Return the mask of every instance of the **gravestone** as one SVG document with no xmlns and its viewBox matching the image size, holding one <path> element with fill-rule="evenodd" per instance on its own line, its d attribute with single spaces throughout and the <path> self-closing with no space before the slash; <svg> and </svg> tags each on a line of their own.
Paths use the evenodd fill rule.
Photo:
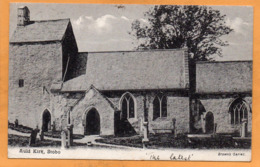
<svg viewBox="0 0 260 167">
<path fill-rule="evenodd" d="M 18 124 L 18 119 L 16 119 L 15 122 L 14 127 L 18 127 L 19 123 Z"/>
</svg>

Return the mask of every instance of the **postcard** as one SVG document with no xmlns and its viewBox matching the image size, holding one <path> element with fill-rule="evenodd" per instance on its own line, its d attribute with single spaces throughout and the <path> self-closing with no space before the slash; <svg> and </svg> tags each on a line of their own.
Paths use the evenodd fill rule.
<svg viewBox="0 0 260 167">
<path fill-rule="evenodd" d="M 147 160 L 186 161 L 251 161 L 252 103 L 253 9 L 248 6 L 215 6 L 175 5 L 75 4 L 21 3 L 10 3 L 9 67 L 8 146 L 8 158 L 67 159 Z"/>
</svg>

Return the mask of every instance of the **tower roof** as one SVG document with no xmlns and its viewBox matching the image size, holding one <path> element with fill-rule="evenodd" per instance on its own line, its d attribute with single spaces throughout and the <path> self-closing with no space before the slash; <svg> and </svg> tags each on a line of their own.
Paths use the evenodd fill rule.
<svg viewBox="0 0 260 167">
<path fill-rule="evenodd" d="M 68 25 L 71 21 L 68 19 L 61 19 L 57 20 L 53 20 L 35 21 L 30 21 L 29 25 L 23 26 L 18 26 L 14 32 L 10 40 L 10 43 L 22 43 L 41 42 L 56 41 L 60 41 L 62 40 Z"/>
</svg>

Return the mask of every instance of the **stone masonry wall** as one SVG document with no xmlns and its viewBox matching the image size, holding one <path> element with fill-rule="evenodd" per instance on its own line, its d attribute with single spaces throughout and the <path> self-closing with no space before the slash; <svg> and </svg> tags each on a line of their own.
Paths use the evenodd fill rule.
<svg viewBox="0 0 260 167">
<path fill-rule="evenodd" d="M 155 93 L 151 92 L 142 93 L 138 92 L 133 92 L 132 95 L 134 96 L 136 104 L 136 116 L 137 117 L 128 119 L 128 120 L 131 124 L 137 133 L 141 133 L 142 129 L 141 120 L 144 119 L 145 110 L 148 112 L 149 132 L 154 133 L 154 129 L 167 129 L 167 131 L 172 131 L 170 130 L 174 128 L 173 127 L 172 119 L 176 119 L 177 134 L 178 133 L 188 133 L 189 131 L 189 97 L 188 97 L 177 96 L 172 93 L 167 94 L 169 95 L 167 99 L 167 118 L 158 118 L 155 120 L 153 120 L 153 100 L 155 96 Z M 109 98 L 118 108 L 120 111 L 120 100 L 123 94 L 122 92 L 121 94 Z M 145 105 L 146 105 L 146 109 L 145 109 Z"/>
<path fill-rule="evenodd" d="M 35 43 L 33 44 L 10 44 L 9 61 L 9 107 L 8 120 L 13 123 L 15 119 L 18 119 L 20 124 L 22 124 L 31 127 L 41 126 L 42 112 L 46 109 L 50 110 L 52 122 L 54 113 L 50 108 L 50 93 L 49 88 L 53 81 L 57 80 L 61 80 L 62 76 L 62 60 L 61 43 Z M 20 78 L 24 80 L 24 87 L 19 87 L 18 83 Z"/>
<path fill-rule="evenodd" d="M 232 125 L 231 122 L 231 117 L 229 111 L 229 107 L 231 103 L 236 99 L 232 98 L 211 98 L 209 99 L 200 99 L 200 100 L 204 107 L 207 113 L 208 111 L 212 112 L 214 116 L 214 123 L 217 123 L 217 133 L 230 133 L 239 132 L 240 128 L 240 125 Z M 251 132 L 252 120 L 252 115 L 251 111 L 249 111 L 248 118 L 248 131 Z M 247 98 L 243 98 L 250 106 L 251 109 L 252 99 L 251 97 L 250 97 L 245 97 Z"/>
<path fill-rule="evenodd" d="M 72 119 L 73 119 L 74 129 L 74 133 L 76 134 L 80 134 L 84 135 L 84 126 L 86 119 L 87 113 L 93 108 L 94 108 L 98 111 L 100 118 L 100 135 L 114 135 L 114 119 L 115 111 L 103 96 L 98 92 L 94 89 L 90 89 L 85 95 L 85 97 L 81 100 L 79 102 L 73 109 L 71 113 Z"/>
<path fill-rule="evenodd" d="M 134 100 L 136 104 L 135 107 L 136 107 L 135 112 L 135 118 L 129 118 L 128 120 L 131 125 L 134 129 L 136 133 L 140 133 L 141 129 L 141 119 L 145 118 L 144 117 L 144 96 L 142 94 L 138 93 L 130 93 L 134 96 Z M 110 97 L 109 96 L 109 100 L 120 110 L 121 110 L 120 105 L 120 99 L 123 97 L 121 96 L 125 93 L 122 93 L 116 96 Z"/>
<path fill-rule="evenodd" d="M 173 130 L 173 119 L 177 120 L 176 121 L 175 125 L 176 127 L 177 133 L 188 133 L 189 131 L 189 120 L 190 122 L 189 113 L 189 97 L 174 96 L 176 95 L 172 94 L 171 94 L 167 96 L 167 117 L 165 118 L 161 117 L 154 120 L 153 119 L 153 104 L 154 96 L 150 99 L 149 104 L 149 120 L 150 124 L 149 125 L 149 131 L 154 132 L 158 129 L 163 132 L 168 132 L 172 130 Z"/>
</svg>

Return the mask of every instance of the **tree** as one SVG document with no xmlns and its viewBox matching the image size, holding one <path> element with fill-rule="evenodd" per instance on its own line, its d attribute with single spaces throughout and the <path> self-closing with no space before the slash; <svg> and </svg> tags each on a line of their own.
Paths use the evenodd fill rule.
<svg viewBox="0 0 260 167">
<path fill-rule="evenodd" d="M 135 20 L 132 24 L 132 30 L 131 34 L 139 41 L 139 45 L 137 49 L 170 49 L 186 47 L 188 48 L 189 57 L 194 61 L 201 60 L 199 61 L 213 60 L 212 55 L 222 56 L 222 46 L 227 46 L 229 42 L 220 39 L 223 35 L 227 35 L 233 30 L 225 24 L 225 15 L 221 15 L 220 11 L 214 10 L 210 7 L 202 6 L 179 6 L 159 5 L 161 6 L 156 6 L 145 13 L 148 23 L 144 24 L 139 20 Z"/>
</svg>

